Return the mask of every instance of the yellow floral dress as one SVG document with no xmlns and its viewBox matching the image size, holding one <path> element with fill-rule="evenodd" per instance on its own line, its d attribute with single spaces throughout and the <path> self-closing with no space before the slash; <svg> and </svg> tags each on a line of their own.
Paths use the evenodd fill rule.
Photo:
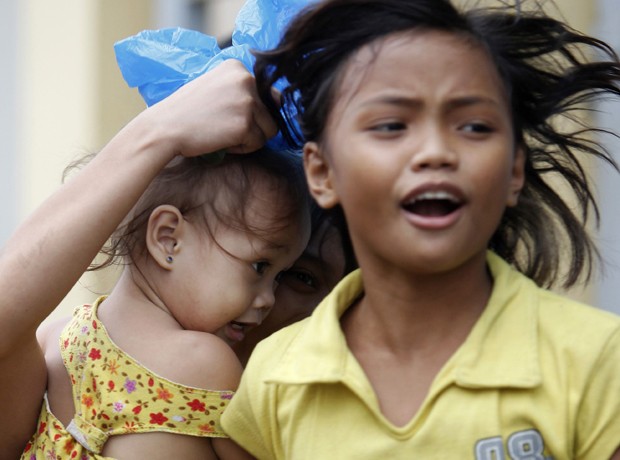
<svg viewBox="0 0 620 460">
<path fill-rule="evenodd" d="M 40 459 L 105 459 L 100 454 L 109 436 L 156 431 L 204 437 L 226 437 L 220 425 L 220 417 L 234 393 L 230 391 L 213 391 L 180 385 L 155 374 L 126 354 L 113 343 L 96 314 L 103 297 L 91 305 L 86 305 L 76 308 L 72 319 L 62 332 L 60 339 L 61 354 L 72 383 L 74 401 L 77 412 L 67 428 L 51 413 L 46 399 L 43 403 L 36 432 L 27 445 L 21 458 L 29 460 Z"/>
</svg>

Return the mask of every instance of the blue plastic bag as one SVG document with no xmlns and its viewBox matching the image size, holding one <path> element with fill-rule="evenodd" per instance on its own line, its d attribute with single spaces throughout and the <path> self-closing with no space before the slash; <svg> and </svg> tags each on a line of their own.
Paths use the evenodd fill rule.
<svg viewBox="0 0 620 460">
<path fill-rule="evenodd" d="M 232 36 L 232 46 L 222 50 L 214 37 L 196 31 L 180 28 L 168 28 L 157 30 L 146 30 L 118 42 L 114 46 L 117 61 L 123 77 L 130 87 L 137 87 L 142 97 L 149 106 L 159 102 L 185 84 L 210 70 L 227 59 L 238 59 L 251 73 L 255 60 L 250 50 L 266 50 L 276 47 L 288 23 L 302 8 L 318 0 L 248 0 L 241 9 L 238 14 Z M 291 148 L 279 134 L 267 144 L 276 149 Z M 281 90 L 286 82 L 277 82 L 276 87 Z M 283 107 L 282 110 L 294 111 L 294 109 Z"/>
</svg>

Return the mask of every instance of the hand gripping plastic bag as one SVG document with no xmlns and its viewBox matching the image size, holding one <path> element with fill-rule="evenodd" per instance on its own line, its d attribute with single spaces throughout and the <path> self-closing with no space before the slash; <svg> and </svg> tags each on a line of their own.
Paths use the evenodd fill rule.
<svg viewBox="0 0 620 460">
<path fill-rule="evenodd" d="M 232 35 L 232 46 L 220 50 L 216 38 L 196 31 L 180 28 L 168 28 L 157 30 L 146 30 L 118 42 L 114 46 L 117 62 L 124 79 L 130 87 L 137 87 L 142 97 L 149 106 L 159 102 L 185 84 L 212 69 L 226 59 L 238 59 L 251 73 L 255 59 L 250 50 L 266 50 L 276 47 L 288 23 L 302 8 L 318 0 L 248 0 L 238 13 Z M 269 146 L 276 149 L 291 148 L 279 134 L 268 142 Z M 280 90 L 287 84 L 281 81 L 275 85 Z M 281 109 L 295 111 L 292 107 Z"/>
</svg>

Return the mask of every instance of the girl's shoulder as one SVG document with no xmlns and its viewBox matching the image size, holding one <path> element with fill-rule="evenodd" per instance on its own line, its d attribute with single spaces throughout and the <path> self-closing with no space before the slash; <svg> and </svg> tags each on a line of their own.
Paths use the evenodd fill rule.
<svg viewBox="0 0 620 460">
<path fill-rule="evenodd" d="M 157 321 L 151 317 L 124 315 L 122 308 L 114 310 L 112 314 L 105 315 L 101 309 L 94 308 L 85 319 L 95 320 L 99 325 L 99 332 L 103 334 L 102 339 L 108 342 L 147 370 L 172 382 L 189 387 L 218 391 L 234 391 L 237 387 L 242 371 L 242 366 L 230 346 L 214 334 L 183 329 L 171 321 Z"/>
<path fill-rule="evenodd" d="M 163 353 L 162 360 L 166 368 L 166 377 L 185 385 L 212 390 L 233 391 L 237 388 L 243 368 L 235 353 L 228 344 L 214 334 L 194 331 L 180 330 L 171 335 L 166 342 L 166 349 L 160 351 Z"/>
<path fill-rule="evenodd" d="M 586 330 L 591 328 L 597 330 L 599 333 L 606 330 L 612 331 L 620 328 L 620 316 L 613 312 L 602 309 L 575 298 L 570 297 L 564 293 L 559 293 L 544 289 L 539 289 L 539 314 L 541 318 L 551 321 L 557 320 L 558 326 L 563 327 L 576 327 L 582 330 Z"/>
<path fill-rule="evenodd" d="M 570 348 L 584 346 L 593 351 L 596 347 L 604 348 L 611 342 L 616 342 L 620 351 L 620 315 L 599 308 L 551 291 L 540 289 L 538 300 L 538 318 L 540 329 L 545 335 L 556 339 Z"/>
<path fill-rule="evenodd" d="M 61 332 L 71 319 L 70 317 L 61 317 L 63 318 L 52 319 L 48 319 L 41 323 L 36 332 L 38 342 L 44 352 L 50 347 L 58 347 L 58 338 Z"/>
<path fill-rule="evenodd" d="M 533 320 L 539 325 L 538 332 L 543 335 L 557 341 L 578 342 L 573 338 L 587 336 L 591 337 L 590 345 L 608 340 L 611 336 L 618 335 L 620 331 L 620 316 L 614 313 L 606 311 L 569 296 L 567 292 L 559 292 L 540 287 L 531 280 L 494 254 L 489 253 L 488 260 L 494 279 L 494 289 L 492 297 L 493 304 L 503 316 L 513 318 L 507 314 L 517 311 L 528 312 L 519 318 L 521 323 Z"/>
</svg>

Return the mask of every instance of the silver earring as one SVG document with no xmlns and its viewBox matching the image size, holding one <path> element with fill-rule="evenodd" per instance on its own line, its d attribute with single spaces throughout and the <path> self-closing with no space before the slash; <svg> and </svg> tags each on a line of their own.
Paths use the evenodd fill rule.
<svg viewBox="0 0 620 460">
<path fill-rule="evenodd" d="M 173 257 L 169 255 L 169 256 L 166 257 L 166 261 L 169 263 L 172 263 L 173 261 Z"/>
</svg>

